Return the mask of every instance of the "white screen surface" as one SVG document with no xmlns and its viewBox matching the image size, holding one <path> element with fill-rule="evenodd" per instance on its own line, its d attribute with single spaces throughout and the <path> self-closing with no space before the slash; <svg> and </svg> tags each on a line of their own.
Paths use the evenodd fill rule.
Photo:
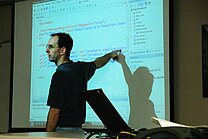
<svg viewBox="0 0 208 139">
<path fill-rule="evenodd" d="M 169 119 L 169 76 L 168 71 L 169 71 L 168 55 L 168 39 L 167 32 L 168 26 L 166 25 L 168 18 L 165 18 L 165 6 L 168 6 L 167 1 L 159 0 L 106 0 L 102 1 L 96 0 L 75 1 L 69 0 L 55 0 L 57 1 L 27 2 L 22 2 L 16 5 L 17 9 L 24 4 L 30 7 L 29 11 L 33 13 L 27 15 L 31 18 L 23 20 L 32 20 L 26 22 L 31 26 L 29 40 L 25 41 L 31 44 L 24 48 L 31 55 L 29 60 L 28 75 L 22 75 L 29 79 L 27 86 L 22 95 L 27 94 L 26 99 L 28 102 L 25 112 L 27 115 L 26 122 L 20 125 L 16 121 L 19 114 L 13 114 L 13 123 L 14 127 L 44 127 L 49 109 L 46 105 L 50 82 L 52 76 L 56 68 L 54 64 L 49 62 L 45 49 L 47 43 L 51 33 L 62 32 L 70 33 L 74 41 L 74 45 L 70 58 L 74 61 L 92 61 L 96 58 L 117 49 L 121 49 L 126 58 L 127 70 L 118 63 L 112 60 L 102 69 L 98 69 L 93 77 L 88 84 L 88 89 L 102 88 L 110 100 L 126 122 L 130 124 L 131 127 L 136 128 L 148 127 L 151 125 L 141 125 L 135 118 L 139 112 L 144 113 L 147 109 L 144 104 L 146 100 L 142 94 L 149 89 L 151 94 L 149 98 L 153 103 L 156 116 L 165 119 Z M 88 105 L 86 121 L 96 125 L 101 123 Z M 18 101 L 16 98 L 17 88 L 21 90 L 18 85 L 14 84 L 14 98 L 13 107 L 17 109 L 15 105 Z M 151 89 L 149 87 L 150 80 L 147 73 L 152 74 L 154 79 Z M 131 121 L 135 121 L 133 125 Z"/>
</svg>

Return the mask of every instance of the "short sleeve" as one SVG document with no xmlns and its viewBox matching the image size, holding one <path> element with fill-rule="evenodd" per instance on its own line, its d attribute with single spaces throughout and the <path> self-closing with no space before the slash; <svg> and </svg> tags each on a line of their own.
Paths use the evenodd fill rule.
<svg viewBox="0 0 208 139">
<path fill-rule="evenodd" d="M 84 66 L 86 78 L 87 81 L 91 80 L 89 79 L 94 75 L 96 68 L 96 66 L 94 62 L 85 62 Z"/>
</svg>

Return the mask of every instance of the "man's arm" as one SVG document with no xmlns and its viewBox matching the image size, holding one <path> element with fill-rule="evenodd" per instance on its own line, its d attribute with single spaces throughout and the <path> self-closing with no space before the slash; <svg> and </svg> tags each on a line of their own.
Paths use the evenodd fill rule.
<svg viewBox="0 0 208 139">
<path fill-rule="evenodd" d="M 48 115 L 46 127 L 46 132 L 51 132 L 55 131 L 55 129 L 57 125 L 59 117 L 60 109 L 55 108 L 51 107 L 50 108 Z"/>
<path fill-rule="evenodd" d="M 100 68 L 107 64 L 110 59 L 113 58 L 115 60 L 118 55 L 119 52 L 120 54 L 121 50 L 116 50 L 114 51 L 113 51 L 110 53 L 104 55 L 104 56 L 97 58 L 94 62 L 96 66 L 96 69 Z"/>
</svg>

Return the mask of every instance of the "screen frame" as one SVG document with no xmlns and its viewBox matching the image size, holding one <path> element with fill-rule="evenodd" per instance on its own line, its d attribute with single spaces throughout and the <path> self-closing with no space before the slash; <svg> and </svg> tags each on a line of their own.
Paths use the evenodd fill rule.
<svg viewBox="0 0 208 139">
<path fill-rule="evenodd" d="M 208 88 L 206 84 L 208 83 L 207 73 L 208 69 L 207 60 L 208 62 L 208 52 L 207 54 L 208 50 L 208 24 L 204 24 L 201 26 L 202 38 L 202 79 L 203 85 L 202 83 L 203 88 L 201 89 L 203 89 L 202 93 L 203 91 L 202 95 L 204 98 L 208 98 Z"/>
<path fill-rule="evenodd" d="M 14 43 L 15 25 L 15 4 L 18 2 L 14 2 L 12 5 L 12 28 L 11 39 L 12 44 L 11 51 L 11 68 L 10 75 L 11 73 L 10 80 L 10 101 L 9 120 L 9 131 L 7 132 L 41 132 L 45 131 L 45 128 L 24 128 L 12 127 L 12 123 L 13 117 L 12 118 L 13 100 L 13 95 L 14 97 L 13 91 L 14 87 L 13 89 L 14 81 L 13 83 L 14 77 L 14 59 L 15 61 L 14 52 Z M 173 0 L 169 0 L 169 70 L 169 82 L 170 102 L 170 121 L 174 121 L 174 89 L 173 85 L 174 81 L 173 70 L 173 63 L 174 65 L 173 58 L 173 20 L 174 22 L 173 15 Z"/>
</svg>

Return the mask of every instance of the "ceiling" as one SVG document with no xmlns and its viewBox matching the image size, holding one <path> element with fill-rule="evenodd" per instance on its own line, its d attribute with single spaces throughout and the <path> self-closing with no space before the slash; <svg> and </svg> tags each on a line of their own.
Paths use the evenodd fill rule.
<svg viewBox="0 0 208 139">
<path fill-rule="evenodd" d="M 11 5 L 12 5 L 12 3 L 20 1 L 25 1 L 23 0 L 0 0 L 0 6 Z"/>
</svg>

